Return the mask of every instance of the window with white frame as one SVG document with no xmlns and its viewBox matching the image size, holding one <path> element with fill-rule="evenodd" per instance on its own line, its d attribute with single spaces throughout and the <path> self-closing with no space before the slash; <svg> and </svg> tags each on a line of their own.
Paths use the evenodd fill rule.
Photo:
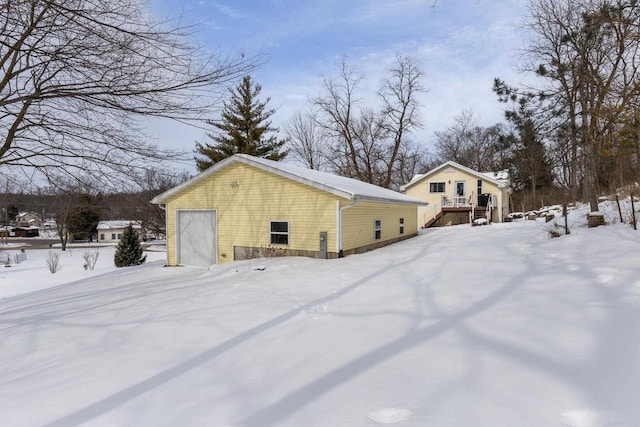
<svg viewBox="0 0 640 427">
<path fill-rule="evenodd" d="M 400 218 L 399 221 L 399 234 L 404 234 L 404 218 Z"/>
<path fill-rule="evenodd" d="M 377 219 L 374 222 L 374 238 L 377 240 L 381 239 L 381 220 Z"/>
<path fill-rule="evenodd" d="M 444 193 L 445 191 L 445 182 L 430 182 L 430 193 Z"/>
<path fill-rule="evenodd" d="M 289 221 L 270 221 L 270 240 L 271 244 L 285 245 L 289 244 Z"/>
</svg>

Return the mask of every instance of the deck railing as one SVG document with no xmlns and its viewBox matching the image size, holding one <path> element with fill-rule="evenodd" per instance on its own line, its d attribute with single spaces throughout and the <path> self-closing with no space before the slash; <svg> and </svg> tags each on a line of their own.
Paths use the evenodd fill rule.
<svg viewBox="0 0 640 427">
<path fill-rule="evenodd" d="M 425 212 L 423 222 L 425 224 L 437 217 L 443 209 L 450 208 L 470 208 L 469 217 L 469 222 L 471 223 L 475 217 L 477 210 L 484 210 L 485 217 L 490 221 L 491 221 L 492 208 L 495 207 L 496 200 L 495 195 L 490 194 L 486 206 L 479 206 L 474 193 L 472 193 L 470 197 L 461 196 L 457 196 L 450 199 L 446 196 L 442 196 L 441 200 L 441 204 L 432 205 L 429 207 L 433 208 L 433 216 Z"/>
</svg>

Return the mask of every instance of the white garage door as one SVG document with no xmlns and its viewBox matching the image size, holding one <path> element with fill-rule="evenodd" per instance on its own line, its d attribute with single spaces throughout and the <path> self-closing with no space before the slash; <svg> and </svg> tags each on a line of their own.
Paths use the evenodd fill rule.
<svg viewBox="0 0 640 427">
<path fill-rule="evenodd" d="M 177 255 L 179 264 L 193 266 L 209 266 L 216 263 L 216 212 L 213 210 L 200 210 L 196 211 L 177 211 Z"/>
</svg>

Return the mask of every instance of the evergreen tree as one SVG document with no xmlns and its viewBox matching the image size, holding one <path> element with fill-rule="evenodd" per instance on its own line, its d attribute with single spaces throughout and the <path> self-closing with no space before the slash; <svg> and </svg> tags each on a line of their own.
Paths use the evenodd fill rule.
<svg viewBox="0 0 640 427">
<path fill-rule="evenodd" d="M 116 267 L 120 267 L 133 266 L 143 264 L 146 260 L 146 255 L 143 256 L 143 251 L 139 241 L 137 233 L 130 223 L 125 230 L 120 241 L 119 242 L 115 252 L 114 261 Z"/>
<path fill-rule="evenodd" d="M 553 188 L 554 179 L 553 166 L 544 141 L 544 130 L 547 108 L 544 104 L 545 98 L 543 94 L 532 92 L 522 92 L 499 79 L 495 79 L 493 90 L 498 96 L 500 102 L 512 104 L 505 111 L 505 117 L 513 126 L 515 131 L 503 137 L 504 148 L 509 148 L 510 156 L 509 160 L 512 186 L 516 191 L 521 190 L 528 192 L 533 200 L 537 200 L 536 191 Z"/>
<path fill-rule="evenodd" d="M 100 220 L 100 213 L 97 208 L 90 206 L 82 206 L 70 213 L 67 222 L 67 230 L 72 233 L 75 240 L 84 239 L 92 241 L 93 236 L 96 232 L 97 226 Z"/>
<path fill-rule="evenodd" d="M 260 84 L 252 85 L 251 76 L 245 76 L 242 81 L 235 89 L 231 90 L 231 97 L 229 101 L 224 103 L 224 107 L 219 121 L 207 120 L 208 124 L 218 129 L 216 134 L 208 133 L 207 135 L 214 143 L 196 143 L 196 155 L 195 159 L 198 170 L 202 171 L 234 154 L 246 154 L 278 161 L 282 159 L 287 155 L 287 151 L 280 151 L 286 140 L 278 140 L 277 135 L 271 135 L 279 130 L 271 127 L 271 123 L 268 119 L 275 113 L 275 109 L 265 109 L 270 98 L 263 102 L 257 100 L 261 90 Z"/>
</svg>

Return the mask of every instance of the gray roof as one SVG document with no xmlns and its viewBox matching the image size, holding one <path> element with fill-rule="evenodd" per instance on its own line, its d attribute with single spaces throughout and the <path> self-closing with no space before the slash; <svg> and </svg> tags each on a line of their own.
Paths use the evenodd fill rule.
<svg viewBox="0 0 640 427">
<path fill-rule="evenodd" d="M 168 199 L 194 184 L 209 177 L 229 165 L 238 162 L 266 171 L 335 195 L 350 200 L 354 200 L 413 205 L 426 205 L 424 201 L 405 195 L 401 193 L 357 180 L 319 171 L 296 166 L 282 162 L 278 162 L 243 154 L 236 154 L 218 163 L 187 181 L 153 198 L 151 203 L 162 204 Z"/>
</svg>

